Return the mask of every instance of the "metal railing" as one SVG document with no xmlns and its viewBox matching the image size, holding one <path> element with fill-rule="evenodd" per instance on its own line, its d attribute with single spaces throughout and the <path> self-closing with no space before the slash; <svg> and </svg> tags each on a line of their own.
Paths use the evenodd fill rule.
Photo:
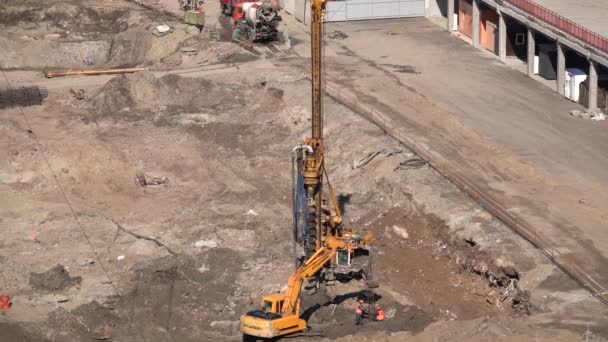
<svg viewBox="0 0 608 342">
<path fill-rule="evenodd" d="M 604 52 L 608 53 L 608 38 L 594 32 L 552 11 L 529 0 L 506 0 L 506 2 L 511 4 L 515 7 L 569 34 L 594 47 Z"/>
</svg>

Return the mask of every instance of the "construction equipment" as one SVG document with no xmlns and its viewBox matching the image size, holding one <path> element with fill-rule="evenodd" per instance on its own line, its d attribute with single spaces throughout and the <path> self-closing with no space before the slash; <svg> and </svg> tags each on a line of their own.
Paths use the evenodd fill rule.
<svg viewBox="0 0 608 342">
<path fill-rule="evenodd" d="M 374 236 L 369 232 L 357 233 L 345 228 L 342 223 L 343 219 L 338 200 L 328 178 L 324 163 L 322 69 L 322 21 L 325 0 L 312 0 L 311 6 L 312 90 L 312 136 L 306 139 L 306 143 L 295 147 L 292 156 L 292 168 L 294 175 L 294 191 L 293 195 L 294 211 L 294 240 L 302 245 L 304 252 L 303 261 L 296 260 L 296 271 L 290 276 L 285 292 L 264 296 L 261 309 L 250 311 L 241 317 L 240 326 L 244 339 L 272 338 L 303 331 L 307 328 L 306 321 L 300 317 L 300 293 L 308 288 L 316 288 L 321 281 L 333 281 L 337 275 L 350 277 L 360 275 L 368 280 L 368 286 L 373 287 L 378 285 L 371 279 L 370 244 Z M 324 198 L 324 179 L 327 183 L 327 188 L 330 200 Z M 294 255 L 297 248 L 294 243 Z"/>
<path fill-rule="evenodd" d="M 95 70 L 90 70 L 68 71 L 63 72 L 53 71 L 45 71 L 43 75 L 47 78 L 59 77 L 63 76 L 76 75 L 96 75 L 115 74 L 132 73 L 141 71 L 145 71 L 145 68 L 127 68 L 125 69 L 117 69 Z"/>
<path fill-rule="evenodd" d="M 202 6 L 205 2 L 202 0 L 181 0 L 180 5 L 184 12 L 184 20 L 187 24 L 192 25 L 196 27 L 201 31 L 205 24 L 205 13 Z"/>
<path fill-rule="evenodd" d="M 244 334 L 244 340 L 260 338 L 273 338 L 297 332 L 304 331 L 307 327 L 306 321 L 300 317 L 300 292 L 305 280 L 314 275 L 336 256 L 339 249 L 348 251 L 369 244 L 373 238 L 371 233 L 367 232 L 363 236 L 347 234 L 340 237 L 328 236 L 324 243 L 316 252 L 303 263 L 298 268 L 289 278 L 287 287 L 284 293 L 275 294 L 264 296 L 262 302 L 262 309 L 250 311 L 241 317 L 240 326 L 241 330 Z"/>
<path fill-rule="evenodd" d="M 220 0 L 220 4 L 222 13 L 223 14 L 230 17 L 233 16 L 233 10 L 235 5 L 240 3 L 247 2 L 247 0 Z"/>
<path fill-rule="evenodd" d="M 185 11 L 200 11 L 202 10 L 202 6 L 205 2 L 202 0 L 181 0 L 180 3 L 180 7 Z"/>
<path fill-rule="evenodd" d="M 273 41 L 277 39 L 278 33 L 278 25 L 282 18 L 272 5 L 268 3 L 256 2 L 244 2 L 232 4 L 232 17 L 235 23 L 240 29 L 243 37 L 251 42 L 256 41 Z"/>
<path fill-rule="evenodd" d="M 327 220 L 323 220 L 324 211 L 323 206 L 324 202 L 322 198 L 324 167 L 323 120 L 322 66 L 322 19 L 326 0 L 312 0 L 311 5 L 311 39 L 312 61 L 311 70 L 312 98 L 312 131 L 311 137 L 306 139 L 306 145 L 298 147 L 299 157 L 297 163 L 298 173 L 301 177 L 306 207 L 304 211 L 305 221 L 301 223 L 302 227 L 295 228 L 301 230 L 306 257 L 310 257 L 316 250 L 322 246 L 322 235 L 336 235 L 336 231 L 342 220 L 340 209 L 333 189 L 329 186 L 331 198 L 335 209 L 328 212 L 329 216 Z M 299 207 L 295 209 L 301 211 Z"/>
</svg>

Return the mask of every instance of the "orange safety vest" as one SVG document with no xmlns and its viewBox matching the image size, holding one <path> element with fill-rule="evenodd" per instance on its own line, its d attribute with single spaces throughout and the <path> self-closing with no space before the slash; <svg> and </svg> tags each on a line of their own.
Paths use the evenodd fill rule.
<svg viewBox="0 0 608 342">
<path fill-rule="evenodd" d="M 361 305 L 359 305 L 357 306 L 355 311 L 357 315 L 361 315 L 363 314 L 363 310 L 361 309 Z"/>
<path fill-rule="evenodd" d="M 384 310 L 380 308 L 381 309 L 378 309 L 376 320 L 379 321 L 383 321 L 385 318 L 384 314 Z"/>
<path fill-rule="evenodd" d="M 0 309 L 3 310 L 8 310 L 11 306 L 10 297 L 6 295 L 2 295 L 1 297 L 0 295 Z"/>
</svg>

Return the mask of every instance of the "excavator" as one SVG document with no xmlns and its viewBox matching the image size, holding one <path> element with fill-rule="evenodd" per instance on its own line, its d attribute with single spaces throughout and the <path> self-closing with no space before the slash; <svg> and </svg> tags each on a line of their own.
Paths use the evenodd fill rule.
<svg viewBox="0 0 608 342">
<path fill-rule="evenodd" d="M 284 293 L 272 294 L 263 297 L 261 309 L 251 311 L 241 317 L 240 328 L 244 335 L 243 341 L 255 340 L 259 338 L 274 338 L 306 330 L 307 324 L 305 320 L 300 317 L 300 294 L 304 281 L 315 274 L 334 258 L 339 250 L 351 250 L 371 242 L 374 236 L 369 232 L 365 232 L 363 236 L 358 235 L 345 234 L 339 237 L 329 236 L 325 239 L 324 244 L 313 255 L 303 262 L 289 278 L 287 287 Z"/>
<path fill-rule="evenodd" d="M 337 198 L 328 178 L 324 163 L 322 69 L 322 26 L 326 0 L 311 0 L 312 98 L 312 134 L 303 145 L 295 146 L 293 154 L 294 168 L 297 179 L 294 189 L 294 239 L 301 244 L 303 251 L 302 260 L 289 278 L 286 290 L 282 293 L 266 295 L 262 299 L 261 308 L 245 313 L 240 320 L 240 328 L 243 333 L 243 340 L 269 339 L 305 331 L 307 327 L 306 321 L 300 317 L 301 293 L 312 283 L 313 287 L 321 281 L 334 281 L 336 275 L 350 277 L 358 275 L 367 280 L 369 288 L 377 285 L 371 276 L 370 245 L 374 237 L 369 231 L 355 232 L 344 227 L 342 215 Z M 330 201 L 324 197 L 324 179 L 327 183 Z"/>
</svg>

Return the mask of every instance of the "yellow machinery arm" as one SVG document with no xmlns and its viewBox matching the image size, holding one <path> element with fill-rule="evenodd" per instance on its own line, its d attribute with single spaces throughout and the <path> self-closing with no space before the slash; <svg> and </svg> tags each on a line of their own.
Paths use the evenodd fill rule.
<svg viewBox="0 0 608 342">
<path fill-rule="evenodd" d="M 306 330 L 306 321 L 300 318 L 299 314 L 300 308 L 300 292 L 304 280 L 312 276 L 334 258 L 339 249 L 351 250 L 369 244 L 373 238 L 372 234 L 368 232 L 361 236 L 348 235 L 340 237 L 328 236 L 324 246 L 320 248 L 310 257 L 290 276 L 285 293 L 272 294 L 263 297 L 261 310 L 253 310 L 242 316 L 240 322 L 240 327 L 245 337 L 251 337 L 272 338 Z"/>
<path fill-rule="evenodd" d="M 283 313 L 294 313 L 299 303 L 299 297 L 302 285 L 305 280 L 316 273 L 328 262 L 334 257 L 337 252 L 337 248 L 321 247 L 296 270 L 290 277 L 288 281 L 288 286 L 285 293 L 285 303 L 283 307 Z"/>
</svg>

